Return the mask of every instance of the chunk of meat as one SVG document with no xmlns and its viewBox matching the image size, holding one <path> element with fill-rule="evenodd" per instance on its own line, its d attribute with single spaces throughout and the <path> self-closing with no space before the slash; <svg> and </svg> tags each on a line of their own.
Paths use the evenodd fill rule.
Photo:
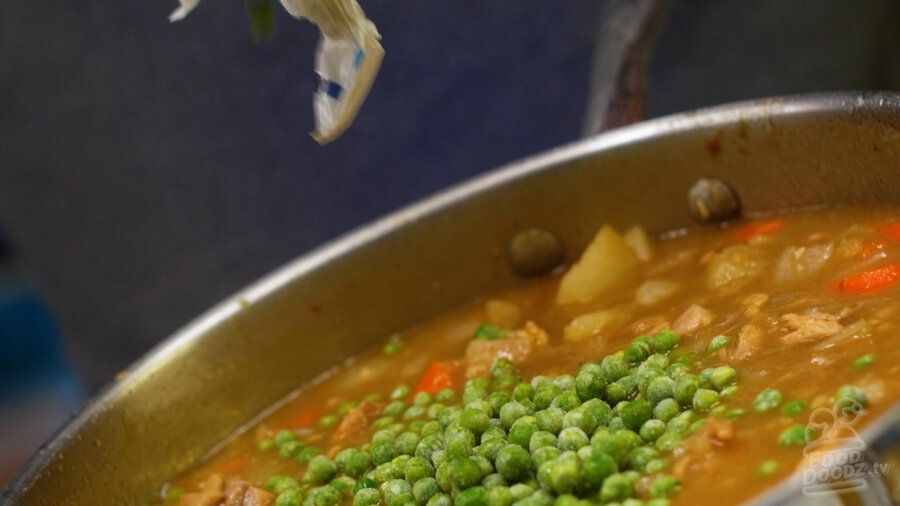
<svg viewBox="0 0 900 506">
<path fill-rule="evenodd" d="M 802 282 L 820 270 L 832 256 L 833 247 L 831 243 L 807 246 L 791 247 L 786 248 L 777 261 L 775 266 L 774 279 L 776 283 L 785 283 Z"/>
<path fill-rule="evenodd" d="M 667 319 L 661 315 L 655 315 L 636 320 L 631 326 L 631 332 L 635 335 L 645 335 L 654 334 L 662 330 L 670 328 L 671 325 Z"/>
<path fill-rule="evenodd" d="M 681 480 L 698 468 L 707 465 L 714 464 L 713 458 L 713 451 L 724 446 L 734 438 L 734 421 L 711 417 L 706 419 L 701 427 L 691 436 L 685 439 L 680 445 L 679 454 L 684 456 L 673 466 L 673 474 Z"/>
<path fill-rule="evenodd" d="M 708 326 L 715 318 L 715 314 L 711 311 L 699 305 L 691 304 L 675 321 L 671 328 L 676 332 L 683 335 L 688 334 L 692 334 Z"/>
<path fill-rule="evenodd" d="M 338 444 L 343 443 L 353 435 L 364 429 L 382 413 L 383 405 L 367 400 L 363 400 L 359 405 L 347 412 L 334 434 L 332 438 L 332 442 Z"/>
<path fill-rule="evenodd" d="M 272 493 L 252 485 L 248 482 L 243 480 L 234 480 L 229 483 L 225 490 L 225 495 L 224 506 L 270 506 L 274 505 L 276 498 Z"/>
<path fill-rule="evenodd" d="M 741 304 L 745 316 L 749 318 L 758 315 L 763 307 L 768 303 L 770 296 L 764 293 L 754 293 L 743 299 Z"/>
<path fill-rule="evenodd" d="M 582 342 L 592 338 L 600 337 L 608 332 L 624 325 L 632 318 L 633 308 L 631 305 L 620 305 L 581 315 L 572 320 L 563 330 L 563 338 L 569 342 Z"/>
<path fill-rule="evenodd" d="M 515 327 L 521 323 L 522 315 L 522 311 L 520 307 L 514 303 L 500 299 L 490 299 L 485 302 L 485 312 L 489 323 L 502 327 Z"/>
<path fill-rule="evenodd" d="M 786 344 L 794 344 L 813 341 L 831 336 L 841 331 L 844 327 L 840 322 L 838 316 L 828 313 L 815 310 L 811 310 L 801 315 L 790 313 L 783 315 L 780 319 L 793 331 L 781 337 L 782 342 Z"/>
<path fill-rule="evenodd" d="M 220 506 L 225 499 L 224 488 L 224 481 L 221 475 L 217 474 L 212 474 L 209 478 L 200 484 L 198 492 L 193 492 L 182 495 L 178 503 L 179 506 Z"/>
<path fill-rule="evenodd" d="M 756 248 L 743 244 L 726 248 L 714 255 L 707 266 L 706 276 L 708 288 L 712 291 L 722 294 L 733 293 L 761 275 L 766 270 L 766 261 Z"/>
<path fill-rule="evenodd" d="M 748 358 L 757 352 L 762 347 L 765 336 L 763 331 L 757 324 L 748 324 L 741 327 L 738 336 L 738 342 L 730 356 L 731 360 L 736 361 L 742 361 Z"/>
<path fill-rule="evenodd" d="M 519 364 L 528 358 L 535 350 L 545 347 L 549 344 L 549 338 L 546 332 L 533 322 L 528 321 L 523 328 L 511 331 L 506 338 L 491 341 L 481 340 L 472 340 L 466 350 L 466 374 L 469 378 L 487 375 L 495 360 L 500 357 L 508 358 L 514 363 Z"/>
</svg>

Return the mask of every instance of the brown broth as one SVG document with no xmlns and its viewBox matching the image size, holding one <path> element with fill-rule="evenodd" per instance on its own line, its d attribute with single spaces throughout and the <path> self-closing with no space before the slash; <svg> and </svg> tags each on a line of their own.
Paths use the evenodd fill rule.
<svg viewBox="0 0 900 506">
<path fill-rule="evenodd" d="M 734 421 L 734 438 L 706 455 L 690 456 L 705 465 L 690 466 L 680 491 L 671 498 L 673 504 L 716 504 L 744 502 L 789 476 L 802 461 L 802 448 L 780 446 L 777 442 L 780 433 L 791 424 L 806 424 L 811 408 L 830 407 L 835 391 L 844 384 L 856 384 L 864 389 L 870 399 L 857 430 L 893 406 L 900 396 L 900 347 L 891 345 L 900 325 L 900 284 L 869 294 L 848 294 L 835 288 L 836 281 L 849 274 L 900 262 L 900 240 L 885 232 L 885 226 L 900 217 L 897 210 L 830 210 L 777 217 L 784 225 L 769 225 L 776 229 L 745 242 L 766 263 L 761 275 L 741 286 L 721 293 L 708 289 L 707 272 L 711 254 L 741 241 L 743 222 L 724 229 L 697 230 L 654 241 L 654 260 L 640 265 L 641 279 L 587 304 L 562 306 L 552 304 L 560 279 L 558 275 L 521 283 L 489 297 L 512 302 L 522 310 L 523 320 L 534 321 L 551 335 L 551 345 L 518 365 L 525 380 L 537 374 L 574 374 L 580 364 L 623 349 L 637 334 L 631 323 L 653 316 L 672 323 L 691 304 L 701 305 L 716 314 L 711 325 L 682 337 L 679 351 L 704 351 L 712 337 L 725 333 L 733 339 L 728 351 L 703 358 L 702 367 L 729 364 L 738 370 L 739 388 L 735 395 L 722 402 L 729 408 L 745 408 L 747 413 Z M 475 329 L 487 319 L 483 299 L 479 299 L 399 334 L 403 344 L 400 352 L 388 357 L 380 349 L 366 351 L 268 416 L 254 428 L 231 440 L 218 454 L 172 483 L 191 492 L 211 473 L 235 474 L 258 485 L 276 473 L 300 478 L 306 466 L 291 459 L 279 459 L 274 451 L 260 452 L 257 444 L 283 428 L 297 429 L 301 440 L 332 451 L 327 442 L 335 428 L 298 428 L 336 410 L 341 404 L 376 392 L 385 397 L 396 384 L 415 385 L 431 360 L 460 360 Z M 578 343 L 563 342 L 563 328 L 574 318 L 585 313 L 629 303 L 639 283 L 649 279 L 665 279 L 678 283 L 679 291 L 668 300 L 648 307 L 632 306 L 627 323 Z M 789 345 L 780 340 L 790 330 L 781 316 L 790 313 L 800 314 L 811 308 L 839 316 L 844 328 L 865 319 L 868 330 L 821 350 L 828 337 Z M 801 281 L 775 283 L 775 265 L 786 248 L 832 244 L 831 256 L 822 268 Z M 742 327 L 752 322 L 764 332 L 762 347 L 742 362 L 730 357 Z M 768 386 L 784 392 L 783 404 L 771 412 L 757 413 L 750 409 L 755 395 Z M 767 294 L 769 299 L 756 316 L 745 316 L 743 302 L 750 294 Z M 794 416 L 783 415 L 781 407 L 794 398 L 807 401 L 811 407 Z M 862 370 L 852 367 L 856 359 L 872 352 L 876 362 Z M 764 477 L 755 470 L 769 459 L 777 462 L 777 471 Z M 684 452 L 676 449 L 677 456 L 668 456 L 674 464 Z M 371 435 L 371 431 L 359 436 L 358 444 Z M 384 386 L 373 392 L 372 385 Z"/>
</svg>

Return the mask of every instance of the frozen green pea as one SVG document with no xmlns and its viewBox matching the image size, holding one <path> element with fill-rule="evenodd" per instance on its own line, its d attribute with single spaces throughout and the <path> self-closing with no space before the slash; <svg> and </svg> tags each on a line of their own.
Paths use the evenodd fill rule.
<svg viewBox="0 0 900 506">
<path fill-rule="evenodd" d="M 732 397 L 739 389 L 738 384 L 733 384 L 724 387 L 719 391 L 720 398 L 724 399 Z"/>
<path fill-rule="evenodd" d="M 668 377 L 664 376 L 659 376 L 650 380 L 646 393 L 647 400 L 653 405 L 655 405 L 666 398 L 672 398 L 675 385 L 675 381 Z"/>
<path fill-rule="evenodd" d="M 412 489 L 414 499 L 420 504 L 424 504 L 436 494 L 440 492 L 440 488 L 435 479 L 431 477 L 423 477 L 414 482 Z"/>
<path fill-rule="evenodd" d="M 755 411 L 760 412 L 767 412 L 776 408 L 781 402 L 783 398 L 783 394 L 779 390 L 772 388 L 766 388 L 760 392 L 754 400 L 752 404 Z"/>
<path fill-rule="evenodd" d="M 372 462 L 377 465 L 389 462 L 397 456 L 393 444 L 389 442 L 381 442 L 379 443 L 373 443 L 371 450 L 370 449 Z"/>
<path fill-rule="evenodd" d="M 627 363 L 631 365 L 636 365 L 641 363 L 649 357 L 652 351 L 650 347 L 646 342 L 640 341 L 634 341 L 625 348 L 624 353 L 624 358 Z"/>
<path fill-rule="evenodd" d="M 607 383 L 611 383 L 625 376 L 628 372 L 628 364 L 622 356 L 618 355 L 610 355 L 601 360 L 601 371 Z"/>
<path fill-rule="evenodd" d="M 381 487 L 386 506 L 403 506 L 408 502 L 414 499 L 412 491 L 412 486 L 404 480 L 398 479 L 386 481 Z"/>
<path fill-rule="evenodd" d="M 875 354 L 869 353 L 858 358 L 852 364 L 853 368 L 858 369 L 864 369 L 870 367 L 875 361 Z"/>
<path fill-rule="evenodd" d="M 426 504 L 426 506 L 453 506 L 453 501 L 449 495 L 442 493 L 438 493 L 431 497 Z"/>
<path fill-rule="evenodd" d="M 499 486 L 506 486 L 507 482 L 505 478 L 500 474 L 495 472 L 487 475 L 482 479 L 481 485 L 487 489 Z"/>
<path fill-rule="evenodd" d="M 484 506 L 487 501 L 487 493 L 484 487 L 479 486 L 475 486 L 464 490 L 457 495 L 454 500 L 454 506 Z"/>
<path fill-rule="evenodd" d="M 332 460 L 323 455 L 319 455 L 312 458 L 309 462 L 306 473 L 303 478 L 304 482 L 320 484 L 330 481 L 337 474 L 337 466 Z"/>
<path fill-rule="evenodd" d="M 788 416 L 793 416 L 802 412 L 807 408 L 807 403 L 802 400 L 794 400 L 785 404 L 782 409 L 782 413 Z"/>
<path fill-rule="evenodd" d="M 396 416 L 401 414 L 405 411 L 406 407 L 405 401 L 397 400 L 392 402 L 385 406 L 384 410 L 382 411 L 382 415 L 387 416 Z"/>
<path fill-rule="evenodd" d="M 616 473 L 609 476 L 603 481 L 600 492 L 600 500 L 605 502 L 622 501 L 634 496 L 635 490 L 632 481 L 620 473 Z"/>
<path fill-rule="evenodd" d="M 673 397 L 681 406 L 688 406 L 692 404 L 695 393 L 701 386 L 701 380 L 696 376 L 688 374 L 680 377 L 676 381 L 673 390 Z"/>
<path fill-rule="evenodd" d="M 433 478 L 435 473 L 434 469 L 430 462 L 420 457 L 414 457 L 407 462 L 404 474 L 405 479 L 410 483 L 414 483 L 423 478 Z"/>
<path fill-rule="evenodd" d="M 787 447 L 796 446 L 803 446 L 807 444 L 807 426 L 796 424 L 787 428 L 779 435 L 778 442 L 779 445 Z"/>
<path fill-rule="evenodd" d="M 644 423 L 652 417 L 652 408 L 648 402 L 642 399 L 636 399 L 628 404 L 623 410 L 621 417 L 625 427 L 634 431 L 638 431 Z"/>
<path fill-rule="evenodd" d="M 641 426 L 639 433 L 642 439 L 648 442 L 654 442 L 665 433 L 666 425 L 663 421 L 656 419 L 650 419 Z"/>
<path fill-rule="evenodd" d="M 447 469 L 447 477 L 451 485 L 459 489 L 464 489 L 475 485 L 480 482 L 482 475 L 482 470 L 478 463 L 471 459 L 467 458 L 456 458 L 446 463 Z"/>
<path fill-rule="evenodd" d="M 495 462 L 495 466 L 498 473 L 506 479 L 514 482 L 526 477 L 531 472 L 532 466 L 532 456 L 525 449 L 518 445 L 510 444 L 501 449 L 497 455 Z"/>
<path fill-rule="evenodd" d="M 643 471 L 648 475 L 658 474 L 667 468 L 669 463 L 666 459 L 656 458 L 647 463 Z"/>
<path fill-rule="evenodd" d="M 612 404 L 615 404 L 624 400 L 628 397 L 628 391 L 626 385 L 618 382 L 613 383 L 608 385 L 605 391 L 605 397 L 608 402 Z"/>
<path fill-rule="evenodd" d="M 559 495 L 573 493 L 580 484 L 581 475 L 581 468 L 579 459 L 569 460 L 561 460 L 563 459 L 544 464 L 545 466 L 550 465 L 549 478 L 550 484 L 554 492 Z"/>
<path fill-rule="evenodd" d="M 500 450 L 508 444 L 505 438 L 495 438 L 484 443 L 475 449 L 476 454 L 492 461 L 495 459 Z"/>
<path fill-rule="evenodd" d="M 542 447 L 537 449 L 532 453 L 531 458 L 534 468 L 538 468 L 542 464 L 548 461 L 556 459 L 562 452 L 556 447 L 548 447 Z"/>
<path fill-rule="evenodd" d="M 503 405 L 510 401 L 510 396 L 505 392 L 498 392 L 500 391 L 491 393 L 483 402 L 485 404 L 480 406 L 483 408 L 486 406 L 490 410 L 482 409 L 487 415 L 492 416 L 500 411 Z"/>
<path fill-rule="evenodd" d="M 629 467 L 634 470 L 643 471 L 649 462 L 657 458 L 658 454 L 657 450 L 649 446 L 640 446 L 642 447 L 635 448 L 628 453 L 627 459 Z"/>
<path fill-rule="evenodd" d="M 355 484 L 355 480 L 347 476 L 338 476 L 332 480 L 328 485 L 340 491 L 343 496 L 348 497 L 352 497 Z"/>
<path fill-rule="evenodd" d="M 264 488 L 276 494 L 280 494 L 288 490 L 296 489 L 300 489 L 301 485 L 294 479 L 290 477 L 282 475 L 277 475 L 268 479 L 264 484 Z"/>
<path fill-rule="evenodd" d="M 563 390 L 555 383 L 550 382 L 541 384 L 536 388 L 532 399 L 535 405 L 536 409 L 544 409 L 548 407 L 556 397 L 562 394 Z"/>
<path fill-rule="evenodd" d="M 776 472 L 778 468 L 778 462 L 774 460 L 766 460 L 761 464 L 757 467 L 756 471 L 757 475 L 762 476 L 767 476 L 772 474 Z"/>
<path fill-rule="evenodd" d="M 576 427 L 566 427 L 560 431 L 557 442 L 557 447 L 564 451 L 575 451 L 589 443 L 589 439 L 584 431 Z"/>
<path fill-rule="evenodd" d="M 608 433 L 595 434 L 591 441 L 591 445 L 595 453 L 603 453 L 608 455 L 614 459 L 620 466 L 625 464 L 627 460 L 627 455 L 630 450 L 629 443 L 624 440 L 620 437 L 614 434 Z"/>
<path fill-rule="evenodd" d="M 599 370 L 586 369 L 579 372 L 575 380 L 575 391 L 581 401 L 587 401 L 591 399 L 596 399 L 600 398 L 604 395 L 606 387 L 606 381 L 602 374 Z"/>
<path fill-rule="evenodd" d="M 673 363 L 665 369 L 665 374 L 671 378 L 676 380 L 680 377 L 690 373 L 692 369 L 690 365 L 683 363 Z"/>
<path fill-rule="evenodd" d="M 863 389 L 854 385 L 844 385 L 838 389 L 835 398 L 835 402 L 836 406 L 843 410 L 852 409 L 854 410 L 866 407 L 868 404 L 868 399 Z"/>
<path fill-rule="evenodd" d="M 396 453 L 403 455 L 413 455 L 421 439 L 420 436 L 413 432 L 405 432 L 396 438 L 394 445 Z"/>
<path fill-rule="evenodd" d="M 732 367 L 726 366 L 715 367 L 710 375 L 710 382 L 715 390 L 721 391 L 725 387 L 731 385 L 737 381 L 737 373 Z"/>
<path fill-rule="evenodd" d="M 307 446 L 300 450 L 300 451 L 295 458 L 298 462 L 302 463 L 306 463 L 316 456 L 319 452 L 317 448 L 311 446 Z"/>
<path fill-rule="evenodd" d="M 393 400 L 400 400 L 405 399 L 411 394 L 411 389 L 408 385 L 400 384 L 390 393 L 390 398 Z"/>
<path fill-rule="evenodd" d="M 725 347 L 729 344 L 730 338 L 725 335 L 719 335 L 712 338 L 707 348 L 710 353 L 716 352 Z"/>
<path fill-rule="evenodd" d="M 680 481 L 673 476 L 664 475 L 656 478 L 652 483 L 650 487 L 650 495 L 655 498 L 661 498 L 668 497 L 677 491 L 680 486 Z"/>
<path fill-rule="evenodd" d="M 564 392 L 558 396 L 552 401 L 551 406 L 559 408 L 567 412 L 572 410 L 581 405 L 581 401 L 576 393 L 570 391 L 568 392 Z"/>
<path fill-rule="evenodd" d="M 679 432 L 668 432 L 663 434 L 655 441 L 654 445 L 659 451 L 664 453 L 672 451 L 680 442 L 682 438 Z"/>
<path fill-rule="evenodd" d="M 535 393 L 534 389 L 529 383 L 521 382 L 513 388 L 512 398 L 517 401 L 528 400 L 532 400 Z"/>
<path fill-rule="evenodd" d="M 423 391 L 416 394 L 413 399 L 413 405 L 417 406 L 424 407 L 428 406 L 432 401 L 432 396 L 427 392 Z"/>
<path fill-rule="evenodd" d="M 352 477 L 358 477 L 371 467 L 371 460 L 368 452 L 361 451 L 354 448 L 348 448 L 338 453 L 335 458 L 335 463 L 341 471 Z"/>
<path fill-rule="evenodd" d="M 539 448 L 550 446 L 557 447 L 557 438 L 553 433 L 539 430 L 533 433 L 529 441 L 528 448 L 532 453 Z"/>
<path fill-rule="evenodd" d="M 719 401 L 719 394 L 714 390 L 701 388 L 696 391 L 693 400 L 693 407 L 697 412 L 704 413 L 709 412 Z"/>
<path fill-rule="evenodd" d="M 475 435 L 469 430 L 459 426 L 451 426 L 446 429 L 444 440 L 444 449 L 450 457 L 463 457 L 469 455 L 474 447 L 476 442 Z"/>
<path fill-rule="evenodd" d="M 559 408 L 553 407 L 549 407 L 536 413 L 535 417 L 539 429 L 545 431 L 550 432 L 557 435 L 563 427 L 563 421 L 565 414 L 565 412 Z"/>
<path fill-rule="evenodd" d="M 494 439 L 500 438 L 505 440 L 507 436 L 506 431 L 499 427 L 490 427 L 481 434 L 480 439 L 481 443 Z"/>
<path fill-rule="evenodd" d="M 469 430 L 475 435 L 479 435 L 488 429 L 490 417 L 483 411 L 475 409 L 466 409 L 461 412 L 457 423 L 462 427 Z"/>
<path fill-rule="evenodd" d="M 511 444 L 516 444 L 524 448 L 528 447 L 533 433 L 539 430 L 535 416 L 523 416 L 514 422 L 509 431 L 508 440 Z"/>
<path fill-rule="evenodd" d="M 592 433 L 596 427 L 598 422 L 592 411 L 586 410 L 580 407 L 570 411 L 563 416 L 563 428 L 576 427 L 587 433 Z"/>
<path fill-rule="evenodd" d="M 656 405 L 653 409 L 653 417 L 666 423 L 667 422 L 680 413 L 681 409 L 677 401 L 670 398 L 668 399 L 664 399 L 658 403 Z"/>
<path fill-rule="evenodd" d="M 670 329 L 659 331 L 654 337 L 654 342 L 655 348 L 658 353 L 666 353 L 672 350 L 678 346 L 681 337 L 674 331 Z"/>
<path fill-rule="evenodd" d="M 381 494 L 378 489 L 370 488 L 360 489 L 354 496 L 353 501 L 353 506 L 377 506 L 381 501 Z"/>
<path fill-rule="evenodd" d="M 403 420 L 409 421 L 418 418 L 425 416 L 427 412 L 426 408 L 419 406 L 412 406 L 405 411 L 403 415 Z"/>
<path fill-rule="evenodd" d="M 276 446 L 280 447 L 287 443 L 296 441 L 296 435 L 292 431 L 286 430 L 281 430 L 275 435 L 274 441 Z"/>
<path fill-rule="evenodd" d="M 608 454 L 601 452 L 594 452 L 589 458 L 585 459 L 582 468 L 582 479 L 585 486 L 591 489 L 599 489 L 602 484 L 604 479 L 618 471 L 618 466 L 615 459 Z"/>
<path fill-rule="evenodd" d="M 733 420 L 739 418 L 745 414 L 745 410 L 741 408 L 735 408 L 730 410 L 725 413 L 725 418 Z"/>
<path fill-rule="evenodd" d="M 514 500 L 521 500 L 526 498 L 530 496 L 535 492 L 534 488 L 528 485 L 522 483 L 518 483 L 510 486 L 510 492 Z"/>
<path fill-rule="evenodd" d="M 506 404 L 500 409 L 499 417 L 503 428 L 509 429 L 515 421 L 524 416 L 532 415 L 534 411 L 519 401 L 514 401 Z"/>
</svg>

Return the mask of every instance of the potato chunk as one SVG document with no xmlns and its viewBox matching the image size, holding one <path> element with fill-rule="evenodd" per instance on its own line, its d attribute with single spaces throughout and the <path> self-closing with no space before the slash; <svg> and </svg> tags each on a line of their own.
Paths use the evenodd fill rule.
<svg viewBox="0 0 900 506">
<path fill-rule="evenodd" d="M 556 298 L 556 304 L 585 303 L 590 302 L 635 274 L 638 263 L 636 256 L 620 234 L 610 226 L 605 225 L 599 231 L 580 258 L 562 278 Z"/>
<path fill-rule="evenodd" d="M 713 256 L 707 267 L 707 284 L 709 289 L 721 294 L 732 293 L 756 278 L 763 273 L 766 267 L 766 263 L 757 249 L 746 245 L 735 245 L 724 249 L 719 253 Z"/>
<path fill-rule="evenodd" d="M 624 325 L 631 318 L 632 308 L 626 305 L 601 310 L 585 314 L 577 317 L 570 322 L 564 329 L 564 340 L 571 342 L 579 342 L 598 335 L 608 330 Z"/>
</svg>

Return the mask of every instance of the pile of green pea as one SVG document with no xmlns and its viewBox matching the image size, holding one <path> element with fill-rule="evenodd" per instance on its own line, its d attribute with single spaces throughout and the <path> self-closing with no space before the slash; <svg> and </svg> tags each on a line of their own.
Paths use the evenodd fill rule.
<svg viewBox="0 0 900 506">
<path fill-rule="evenodd" d="M 371 441 L 356 448 L 344 448 L 332 459 L 320 454 L 310 457 L 302 479 L 276 475 L 267 481 L 265 487 L 277 494 L 276 506 L 336 506 L 340 504 L 401 506 L 414 505 L 439 506 L 577 506 L 597 503 L 660 506 L 681 487 L 678 479 L 665 473 L 670 464 L 667 457 L 680 441 L 698 429 L 706 415 L 737 416 L 736 410 L 727 411 L 722 402 L 737 390 L 737 372 L 724 365 L 699 371 L 695 353 L 677 354 L 680 337 L 669 329 L 652 336 L 639 336 L 623 350 L 581 366 L 576 375 L 538 376 L 523 382 L 513 363 L 502 357 L 494 363 L 489 377 L 468 380 L 458 392 L 447 388 L 432 396 L 421 391 L 408 402 L 409 388 L 402 386 L 394 391 L 380 418 L 373 422 Z M 299 445 L 289 433 L 281 433 L 273 443 L 280 449 Z M 646 500 L 636 499 L 639 487 Z"/>
</svg>

